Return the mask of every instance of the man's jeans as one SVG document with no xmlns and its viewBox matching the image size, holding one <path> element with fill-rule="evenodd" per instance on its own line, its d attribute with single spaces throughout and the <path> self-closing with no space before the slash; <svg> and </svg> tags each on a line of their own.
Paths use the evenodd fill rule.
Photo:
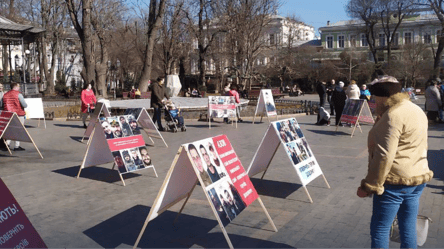
<svg viewBox="0 0 444 249">
<path fill-rule="evenodd" d="M 371 231 L 371 248 L 389 248 L 389 236 L 392 223 L 396 215 L 398 216 L 401 244 L 401 248 L 417 248 L 417 240 L 416 223 L 419 205 L 419 199 L 426 184 L 422 184 L 417 186 L 391 185 L 385 185 L 385 192 L 381 195 L 374 195 L 373 200 L 373 212 L 370 229 Z"/>
</svg>

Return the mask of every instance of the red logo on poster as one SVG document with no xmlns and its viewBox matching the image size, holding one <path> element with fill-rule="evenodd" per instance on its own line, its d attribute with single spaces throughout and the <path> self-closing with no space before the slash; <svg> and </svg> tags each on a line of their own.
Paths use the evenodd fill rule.
<svg viewBox="0 0 444 249">
<path fill-rule="evenodd" d="M 225 135 L 221 135 L 213 138 L 213 141 L 216 147 L 216 149 L 227 172 L 235 187 L 241 196 L 241 197 L 246 204 L 248 206 L 258 198 L 258 195 L 250 179 L 244 169 L 241 162 L 238 158 L 228 139 Z"/>
<path fill-rule="evenodd" d="M 1 198 L 0 207 L 0 248 L 47 248 L 44 242 L 31 223 L 12 194 L 2 180 L 0 178 L 0 200 Z"/>
</svg>

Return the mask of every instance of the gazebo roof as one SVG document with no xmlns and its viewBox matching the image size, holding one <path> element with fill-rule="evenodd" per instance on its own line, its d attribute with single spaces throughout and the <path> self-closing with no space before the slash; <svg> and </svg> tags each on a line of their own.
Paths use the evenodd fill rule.
<svg viewBox="0 0 444 249">
<path fill-rule="evenodd" d="M 44 29 L 32 26 L 33 25 L 26 25 L 18 24 L 0 15 L 0 43 L 3 45 L 11 44 L 12 45 L 20 45 L 22 42 L 22 38 L 24 43 L 32 43 L 37 39 L 39 34 L 45 31 Z"/>
</svg>

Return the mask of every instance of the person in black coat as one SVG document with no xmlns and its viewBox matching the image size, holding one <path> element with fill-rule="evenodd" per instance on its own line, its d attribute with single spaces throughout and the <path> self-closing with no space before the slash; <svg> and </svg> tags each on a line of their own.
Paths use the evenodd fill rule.
<svg viewBox="0 0 444 249">
<path fill-rule="evenodd" d="M 320 100 L 320 106 L 318 107 L 325 107 L 325 104 L 327 96 L 326 86 L 326 82 L 319 82 L 316 87 L 316 90 L 319 96 Z M 316 125 L 317 123 L 318 125 L 320 117 L 318 112 L 317 120 Z"/>
<path fill-rule="evenodd" d="M 153 123 L 156 123 L 157 120 L 158 130 L 160 131 L 164 131 L 163 127 L 161 123 L 161 109 L 163 106 L 163 102 L 162 102 L 164 97 L 168 99 L 169 99 L 169 97 L 165 91 L 163 85 L 164 81 L 164 77 L 158 77 L 155 83 L 154 82 L 151 86 L 152 95 L 151 93 L 151 103 L 150 103 L 154 110 L 153 119 Z"/>
<path fill-rule="evenodd" d="M 340 120 L 343 110 L 344 109 L 347 97 L 345 91 L 343 90 L 344 82 L 340 81 L 333 91 L 332 95 L 331 100 L 334 104 L 336 115 L 335 125 L 337 126 L 340 124 Z"/>
</svg>

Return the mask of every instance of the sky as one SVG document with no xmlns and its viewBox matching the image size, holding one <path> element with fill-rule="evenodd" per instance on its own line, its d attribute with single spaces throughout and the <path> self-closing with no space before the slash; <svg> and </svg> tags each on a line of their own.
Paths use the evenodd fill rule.
<svg viewBox="0 0 444 249">
<path fill-rule="evenodd" d="M 319 35 L 318 29 L 327 25 L 327 21 L 330 21 L 332 23 L 343 20 L 350 20 L 345 11 L 345 6 L 348 2 L 348 0 L 281 0 L 282 5 L 279 9 L 279 15 L 284 16 L 284 17 L 294 15 L 298 17 L 305 23 L 314 27 L 316 35 Z"/>
</svg>

